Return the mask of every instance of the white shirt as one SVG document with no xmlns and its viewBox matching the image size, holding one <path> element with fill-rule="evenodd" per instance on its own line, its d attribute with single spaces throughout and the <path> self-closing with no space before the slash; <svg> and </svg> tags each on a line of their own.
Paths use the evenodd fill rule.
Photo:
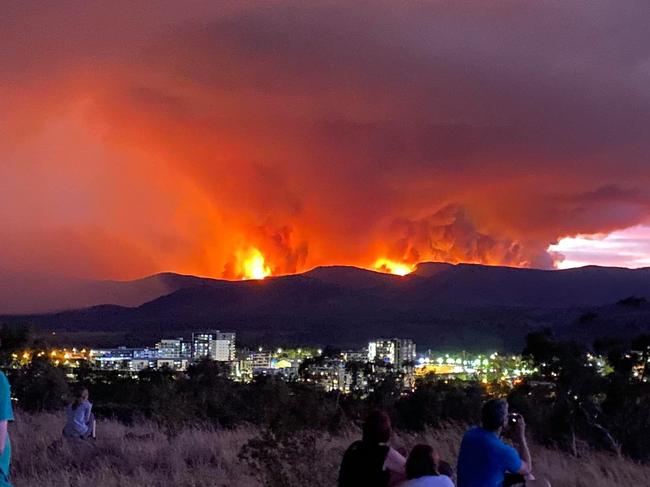
<svg viewBox="0 0 650 487">
<path fill-rule="evenodd" d="M 410 480 L 400 485 L 400 487 L 454 487 L 452 480 L 448 477 L 444 475 L 440 475 L 436 476 L 425 476 L 415 479 Z"/>
</svg>

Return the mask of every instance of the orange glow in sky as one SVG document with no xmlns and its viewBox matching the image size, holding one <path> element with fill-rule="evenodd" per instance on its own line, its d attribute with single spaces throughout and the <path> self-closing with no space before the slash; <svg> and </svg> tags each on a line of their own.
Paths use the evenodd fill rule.
<svg viewBox="0 0 650 487">
<path fill-rule="evenodd" d="M 0 32 L 0 296 L 17 275 L 127 280 L 167 271 L 236 280 L 300 273 L 318 266 L 350 265 L 401 275 L 412 273 L 417 262 L 474 263 L 551 269 L 592 263 L 638 267 L 650 264 L 650 170 L 645 162 L 650 151 L 647 47 L 650 43 L 649 10 L 642 5 L 623 9 L 615 2 L 603 2 L 602 8 L 577 8 L 570 2 L 518 2 L 516 8 L 494 9 L 493 2 L 374 2 L 370 11 L 358 2 L 331 1 L 283 2 L 227 0 L 157 1 L 156 16 L 132 2 L 42 2 L 24 0 L 2 10 Z M 13 294 L 6 303 L 33 299 Z M 597 24 L 599 36 L 586 45 Z"/>
</svg>

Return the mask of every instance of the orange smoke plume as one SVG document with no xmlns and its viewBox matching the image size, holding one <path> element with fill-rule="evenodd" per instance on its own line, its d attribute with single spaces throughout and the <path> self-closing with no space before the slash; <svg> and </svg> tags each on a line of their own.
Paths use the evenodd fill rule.
<svg viewBox="0 0 650 487">
<path fill-rule="evenodd" d="M 476 0 L 455 8 L 448 2 L 378 2 L 373 11 L 339 2 L 291 2 L 291 16 L 284 2 L 164 2 L 153 17 L 139 7 L 111 8 L 101 2 L 16 3 L 0 16 L 0 134 L 0 249 L 0 272 L 123 280 L 166 271 L 231 279 L 252 279 L 301 272 L 320 265 L 355 265 L 402 275 L 411 272 L 417 262 L 438 261 L 552 268 L 561 257 L 547 249 L 562 237 L 608 232 L 650 222 L 650 171 L 643 163 L 650 149 L 646 125 L 650 110 L 637 55 L 619 56 L 617 39 L 604 39 L 589 56 L 583 41 L 591 26 L 619 19 L 620 8 L 548 10 L 537 1 L 508 13 L 508 29 L 489 3 Z M 630 11 L 629 26 L 640 40 L 649 36 L 645 18 Z M 531 40 L 523 48 L 486 51 L 485 45 L 510 45 L 517 36 Z M 569 69 L 557 69 L 557 59 L 581 59 Z M 557 36 L 566 18 L 573 28 Z M 618 20 L 602 33 L 616 32 Z M 556 14 L 562 22 L 545 22 Z M 586 87 L 576 91 L 576 79 Z"/>
</svg>

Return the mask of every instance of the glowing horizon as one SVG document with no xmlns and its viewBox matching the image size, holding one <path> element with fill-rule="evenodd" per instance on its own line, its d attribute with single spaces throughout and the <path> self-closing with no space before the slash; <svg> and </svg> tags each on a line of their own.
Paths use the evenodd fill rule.
<svg viewBox="0 0 650 487">
<path fill-rule="evenodd" d="M 549 246 L 549 252 L 558 252 L 565 258 L 557 263 L 557 269 L 565 269 L 593 265 L 599 265 L 611 267 L 623 267 L 632 269 L 650 267 L 650 256 L 647 251 L 650 241 L 650 227 L 640 225 L 606 234 L 584 235 L 578 235 L 574 237 L 565 237 L 556 244 Z"/>
</svg>

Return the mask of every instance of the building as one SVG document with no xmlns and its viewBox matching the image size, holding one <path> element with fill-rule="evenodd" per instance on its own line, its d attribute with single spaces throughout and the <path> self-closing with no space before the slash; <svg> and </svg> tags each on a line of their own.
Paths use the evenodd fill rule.
<svg viewBox="0 0 650 487">
<path fill-rule="evenodd" d="M 400 366 L 404 366 L 406 365 L 411 368 L 415 365 L 416 357 L 416 346 L 413 340 L 409 339 L 396 339 L 396 363 Z"/>
<path fill-rule="evenodd" d="M 189 359 L 183 358 L 159 358 L 156 362 L 156 368 L 160 369 L 167 368 L 174 371 L 184 371 L 188 369 L 189 363 Z"/>
<path fill-rule="evenodd" d="M 406 364 L 412 364 L 416 358 L 416 349 L 414 341 L 410 339 L 391 338 L 393 339 L 379 339 L 369 342 L 367 358 L 369 362 L 373 362 L 377 360 L 385 362 L 394 365 L 398 367 L 402 367 Z"/>
<path fill-rule="evenodd" d="M 157 363 L 158 353 L 157 349 L 147 348 L 134 348 L 121 347 L 114 349 L 98 349 L 90 351 L 90 361 L 101 369 L 137 372 L 149 368 L 153 368 L 157 367 Z"/>
<path fill-rule="evenodd" d="M 158 351 L 158 359 L 182 359 L 189 360 L 191 357 L 191 343 L 181 338 L 176 338 L 174 339 L 162 339 L 154 346 Z"/>
<path fill-rule="evenodd" d="M 235 333 L 220 332 L 219 330 L 199 332 L 192 334 L 192 360 L 199 360 L 202 358 L 208 358 L 212 360 L 230 362 L 235 360 Z"/>
<path fill-rule="evenodd" d="M 342 352 L 341 354 L 343 358 L 346 362 L 364 362 L 368 361 L 368 350 L 364 349 L 358 350 L 347 350 Z"/>
<path fill-rule="evenodd" d="M 213 344 L 211 350 L 213 360 L 220 361 L 234 361 L 236 356 L 235 339 L 235 333 L 231 333 L 219 332 Z"/>
<path fill-rule="evenodd" d="M 252 363 L 250 359 L 238 357 L 238 358 L 231 366 L 231 375 L 233 380 L 241 382 L 248 382 L 253 379 L 253 374 Z"/>
<path fill-rule="evenodd" d="M 323 363 L 310 365 L 301 371 L 302 376 L 302 380 L 319 385 L 327 391 L 340 390 L 346 393 L 346 373 L 345 362 L 341 359 L 326 359 Z"/>
<path fill-rule="evenodd" d="M 252 367 L 253 369 L 260 368 L 271 368 L 272 355 L 269 351 L 258 351 L 251 354 Z"/>
<path fill-rule="evenodd" d="M 391 340 L 379 339 L 368 343 L 368 353 L 367 358 L 368 362 L 382 361 L 393 364 L 395 363 L 395 343 Z"/>
</svg>

